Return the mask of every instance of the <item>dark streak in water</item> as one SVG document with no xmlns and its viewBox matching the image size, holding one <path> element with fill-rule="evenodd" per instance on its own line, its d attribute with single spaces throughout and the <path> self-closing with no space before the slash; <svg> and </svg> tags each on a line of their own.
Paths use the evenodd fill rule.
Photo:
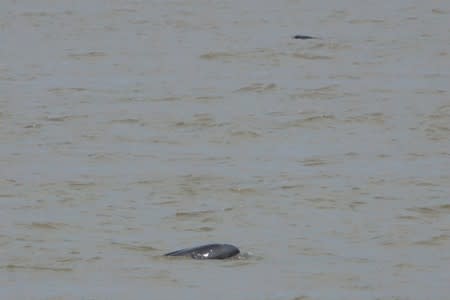
<svg viewBox="0 0 450 300">
<path fill-rule="evenodd" d="M 203 216 L 206 214 L 210 214 L 215 212 L 211 210 L 204 210 L 206 211 L 201 211 L 183 212 L 178 212 L 174 215 L 177 217 L 187 217 L 185 218 L 198 217 Z"/>
</svg>

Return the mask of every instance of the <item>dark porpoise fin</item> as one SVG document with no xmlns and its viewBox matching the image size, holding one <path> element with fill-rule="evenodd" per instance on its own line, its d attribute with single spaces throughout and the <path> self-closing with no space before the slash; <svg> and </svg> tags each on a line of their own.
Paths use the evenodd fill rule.
<svg viewBox="0 0 450 300">
<path fill-rule="evenodd" d="M 194 259 L 224 259 L 232 257 L 240 253 L 240 250 L 236 247 L 232 245 L 226 244 L 206 244 L 208 245 L 196 246 L 198 247 L 187 248 L 168 253 L 165 254 L 165 256 L 185 256 L 190 257 Z"/>
<path fill-rule="evenodd" d="M 295 35 L 291 38 L 296 39 L 306 40 L 311 39 L 319 39 L 316 37 L 305 35 Z"/>
</svg>

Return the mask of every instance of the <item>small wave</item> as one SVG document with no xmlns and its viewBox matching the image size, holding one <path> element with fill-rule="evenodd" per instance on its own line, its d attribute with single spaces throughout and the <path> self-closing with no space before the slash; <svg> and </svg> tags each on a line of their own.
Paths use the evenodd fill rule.
<svg viewBox="0 0 450 300">
<path fill-rule="evenodd" d="M 4 269 L 13 271 L 14 270 L 18 270 L 20 269 L 34 271 L 46 271 L 65 272 L 69 272 L 73 270 L 72 268 L 49 267 L 45 266 L 22 265 L 11 264 L 6 265 L 0 266 L 0 269 Z"/>
</svg>

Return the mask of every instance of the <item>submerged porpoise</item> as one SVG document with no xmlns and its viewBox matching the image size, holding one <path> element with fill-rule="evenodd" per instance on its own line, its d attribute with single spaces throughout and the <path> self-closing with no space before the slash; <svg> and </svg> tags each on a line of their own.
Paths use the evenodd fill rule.
<svg viewBox="0 0 450 300">
<path fill-rule="evenodd" d="M 297 34 L 299 35 L 295 35 L 291 38 L 296 39 L 306 40 L 311 39 L 318 39 L 318 38 L 313 36 L 305 35 Z"/>
<path fill-rule="evenodd" d="M 183 256 L 190 257 L 194 259 L 224 259 L 232 257 L 240 253 L 240 250 L 236 246 L 228 244 L 206 244 L 208 245 L 196 246 L 198 247 L 187 248 L 168 253 L 165 254 L 165 256 Z"/>
</svg>

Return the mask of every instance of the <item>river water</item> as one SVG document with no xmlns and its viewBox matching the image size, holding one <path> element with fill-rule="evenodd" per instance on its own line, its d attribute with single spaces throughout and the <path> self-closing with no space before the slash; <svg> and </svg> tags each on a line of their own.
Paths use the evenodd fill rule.
<svg viewBox="0 0 450 300">
<path fill-rule="evenodd" d="M 0 5 L 0 299 L 346 299 L 448 299 L 450 276 L 450 1 L 298 1 L 294 0 L 194 1 L 101 1 L 3 0 Z M 239 260 L 201 261 L 160 257 L 166 252 L 210 242 L 233 243 L 247 256 Z M 318 40 L 292 40 L 294 34 L 314 35 Z"/>
</svg>

